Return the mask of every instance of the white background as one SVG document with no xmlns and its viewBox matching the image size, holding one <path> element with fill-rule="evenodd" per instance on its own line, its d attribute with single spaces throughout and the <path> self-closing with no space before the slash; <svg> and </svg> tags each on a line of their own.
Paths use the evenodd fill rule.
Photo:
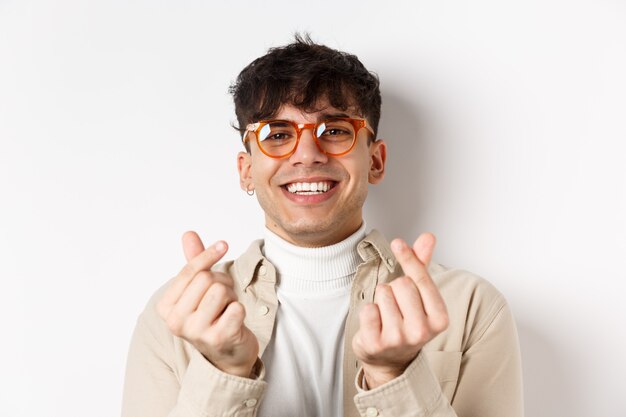
<svg viewBox="0 0 626 417">
<path fill-rule="evenodd" d="M 523 352 L 527 416 L 625 417 L 624 376 L 625 372 L 626 184 L 626 6 L 623 1 L 585 0 L 350 2 L 229 1 L 212 4 L 196 1 L 0 1 L 0 358 L 0 415 L 5 416 L 111 416 L 119 414 L 126 354 L 135 319 L 154 290 L 184 265 L 179 236 L 187 229 L 197 229 L 207 242 L 225 238 L 231 245 L 230 258 L 239 254 L 262 232 L 262 214 L 255 201 L 239 189 L 234 156 L 240 149 L 228 87 L 245 65 L 272 46 L 290 42 L 294 30 L 310 31 L 315 40 L 354 53 L 382 78 L 383 114 L 380 134 L 389 144 L 388 176 L 382 185 L 372 188 L 366 212 L 368 226 L 411 240 L 426 229 L 439 237 L 435 260 L 474 271 L 492 281 L 507 297 L 516 316 Z"/>
</svg>

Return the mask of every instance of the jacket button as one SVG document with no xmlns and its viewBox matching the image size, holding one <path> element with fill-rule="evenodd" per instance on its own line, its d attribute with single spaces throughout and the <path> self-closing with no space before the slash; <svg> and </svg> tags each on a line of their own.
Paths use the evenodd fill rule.
<svg viewBox="0 0 626 417">
<path fill-rule="evenodd" d="M 265 305 L 263 305 L 258 307 L 258 313 L 263 316 L 267 314 L 269 312 L 269 308 Z"/>
<path fill-rule="evenodd" d="M 375 417 L 379 415 L 378 410 L 374 407 L 368 407 L 366 410 L 366 416 L 369 417 Z"/>
<path fill-rule="evenodd" d="M 245 401 L 245 406 L 250 408 L 255 406 L 257 404 L 257 400 L 253 398 Z"/>
<path fill-rule="evenodd" d="M 262 266 L 260 266 L 258 271 L 259 275 L 264 276 L 266 275 L 267 269 L 263 264 Z"/>
</svg>

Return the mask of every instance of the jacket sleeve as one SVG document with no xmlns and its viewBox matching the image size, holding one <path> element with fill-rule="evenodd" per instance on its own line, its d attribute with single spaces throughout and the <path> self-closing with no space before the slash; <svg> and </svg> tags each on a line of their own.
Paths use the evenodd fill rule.
<svg viewBox="0 0 626 417">
<path fill-rule="evenodd" d="M 255 416 L 267 383 L 262 380 L 264 372 L 262 363 L 258 359 L 255 369 L 256 379 L 243 378 L 227 374 L 214 367 L 203 355 L 192 347 L 183 348 L 185 342 L 171 334 L 155 312 L 151 313 L 149 307 L 138 319 L 132 338 L 127 363 L 122 406 L 122 417 L 190 417 L 231 416 Z"/>
<path fill-rule="evenodd" d="M 443 393 L 439 381 L 430 368 L 426 355 L 421 352 L 400 377 L 367 392 L 360 385 L 363 373 L 362 368 L 357 375 L 356 381 L 358 393 L 355 397 L 355 403 L 361 416 L 398 417 L 410 416 L 431 417 L 523 417 L 523 397 L 521 363 L 518 339 L 514 321 L 508 306 L 504 303 L 489 320 L 483 331 L 475 337 L 475 341 L 462 352 L 461 362 L 456 387 L 451 402 Z"/>
<path fill-rule="evenodd" d="M 515 417 L 523 417 L 523 389 L 521 356 L 517 332 L 514 319 L 506 302 L 497 313 L 486 329 L 475 342 L 471 343 L 462 355 L 460 374 L 452 404 L 458 415 L 462 417 L 496 417 L 500 416 Z"/>
</svg>

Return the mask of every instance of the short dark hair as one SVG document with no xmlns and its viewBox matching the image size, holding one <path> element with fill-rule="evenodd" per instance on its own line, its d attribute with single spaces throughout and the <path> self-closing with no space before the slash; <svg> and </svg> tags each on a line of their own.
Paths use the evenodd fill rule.
<svg viewBox="0 0 626 417">
<path fill-rule="evenodd" d="M 319 99 L 327 99 L 330 105 L 343 111 L 351 107 L 357 108 L 362 117 L 366 117 L 376 136 L 382 103 L 377 75 L 367 70 L 355 55 L 339 51 L 313 42 L 308 34 L 302 35 L 296 33 L 294 43 L 269 49 L 267 54 L 255 60 L 243 69 L 229 89 L 233 96 L 238 126 L 234 126 L 243 135 L 246 126 L 250 123 L 274 117 L 282 105 L 290 104 L 306 112 L 313 112 L 321 110 L 316 108 Z"/>
</svg>

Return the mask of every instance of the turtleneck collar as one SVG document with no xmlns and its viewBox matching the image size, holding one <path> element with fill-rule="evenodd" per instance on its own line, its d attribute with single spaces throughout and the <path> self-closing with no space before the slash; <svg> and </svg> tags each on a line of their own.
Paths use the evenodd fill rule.
<svg viewBox="0 0 626 417">
<path fill-rule="evenodd" d="M 279 276 L 278 286 L 280 290 L 292 292 L 324 292 L 349 287 L 358 266 L 362 261 L 357 251 L 357 245 L 365 236 L 366 225 L 364 221 L 360 228 L 353 234 L 344 240 L 329 246 L 314 248 L 299 247 L 288 242 L 266 228 L 263 250 L 264 255 L 275 267 Z"/>
</svg>

